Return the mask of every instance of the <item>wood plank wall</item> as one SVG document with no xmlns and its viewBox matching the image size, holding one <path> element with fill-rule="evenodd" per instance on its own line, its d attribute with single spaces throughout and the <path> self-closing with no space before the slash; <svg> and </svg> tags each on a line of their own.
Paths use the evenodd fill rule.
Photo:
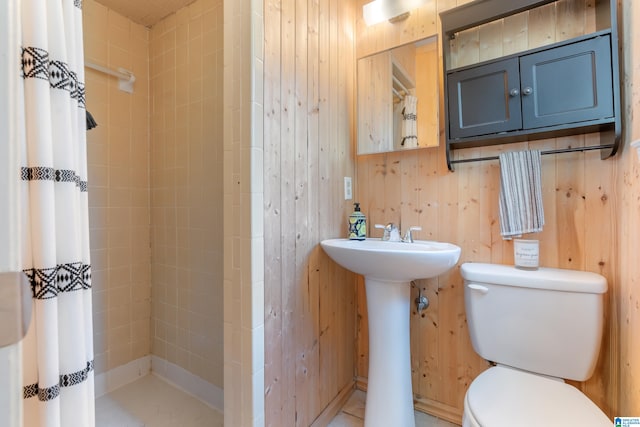
<svg viewBox="0 0 640 427">
<path fill-rule="evenodd" d="M 632 119 L 640 113 L 640 47 L 640 4 L 635 0 L 624 0 L 622 4 L 623 46 L 625 103 L 624 138 L 626 146 L 624 152 L 617 158 L 617 165 L 619 169 L 617 185 L 619 202 L 618 216 L 619 250 L 618 248 L 620 270 L 618 295 L 620 308 L 618 313 L 620 354 L 619 359 L 619 406 L 615 412 L 619 415 L 628 414 L 640 414 L 640 291 L 640 265 L 638 258 L 640 227 L 640 161 L 635 149 L 629 147 L 629 143 L 640 138 L 640 121 Z"/>
<path fill-rule="evenodd" d="M 357 158 L 356 194 L 371 224 L 394 222 L 405 228 L 414 225 L 423 226 L 417 238 L 457 243 L 462 249 L 460 263 L 468 261 L 513 264 L 513 245 L 501 239 L 498 220 L 498 186 L 499 168 L 496 161 L 459 165 L 453 174 L 446 169 L 444 147 L 444 114 L 440 114 L 441 147 L 408 152 L 362 156 Z M 602 348 L 596 372 L 590 380 L 576 385 L 609 415 L 614 416 L 618 407 L 618 332 L 616 323 L 618 299 L 617 232 L 617 175 L 616 160 L 601 161 L 599 152 L 544 156 L 542 173 L 546 224 L 542 233 L 530 236 L 540 240 L 541 265 L 597 272 L 608 278 L 610 289 L 607 298 L 606 322 Z M 419 287 L 431 302 L 430 308 L 419 316 L 414 309 L 411 314 L 411 334 L 413 385 L 417 408 L 456 422 L 460 422 L 464 395 L 469 384 L 488 364 L 473 352 L 469 339 L 464 308 L 462 280 L 457 268 L 435 279 L 418 281 L 411 298 L 416 298 Z M 590 0 L 562 0 L 544 7 L 466 31 L 455 39 L 453 60 L 460 66 L 591 32 L 595 27 L 594 1 Z M 439 30 L 439 12 L 466 2 L 451 0 L 437 0 L 422 7 L 405 22 L 394 25 L 385 23 L 368 29 L 359 18 L 357 23 L 356 50 L 358 57 L 430 35 Z M 563 148 L 598 144 L 598 133 L 531 142 L 456 151 L 458 158 L 495 155 L 503 150 Z M 362 279 L 358 285 L 357 362 L 358 385 L 365 389 L 368 363 L 367 316 Z M 367 0 L 358 0 L 359 11 Z"/>
<path fill-rule="evenodd" d="M 403 23 L 366 28 L 357 12 L 367 0 L 358 0 L 354 11 L 347 2 L 286 0 L 265 3 L 265 358 L 266 425 L 322 425 L 322 411 L 340 399 L 351 386 L 353 353 L 361 385 L 366 387 L 367 349 L 366 308 L 362 278 L 358 278 L 358 295 L 351 294 L 352 275 L 331 263 L 316 245 L 322 238 L 342 235 L 350 205 L 341 199 L 342 176 L 353 175 L 353 77 L 355 61 L 340 60 L 353 56 L 350 26 L 357 19 L 355 39 L 358 57 L 433 34 L 438 28 L 437 12 L 456 6 L 456 0 L 441 0 L 428 4 Z M 632 292 L 640 272 L 634 257 L 637 247 L 639 184 L 637 162 L 627 150 L 614 161 L 600 161 L 596 153 L 544 157 L 546 228 L 540 236 L 543 265 L 599 271 L 610 281 L 608 318 L 619 319 L 620 335 L 614 322 L 608 321 L 597 372 L 590 381 L 578 385 L 609 414 L 635 414 L 640 410 L 640 376 L 637 359 L 639 316 L 637 293 Z M 512 245 L 500 240 L 497 221 L 497 165 L 475 164 L 460 166 L 454 174 L 447 172 L 441 147 L 398 154 L 366 156 L 357 159 L 356 195 L 362 201 L 370 223 L 392 221 L 423 225 L 422 238 L 453 241 L 463 246 L 463 260 L 512 263 Z M 468 341 L 462 301 L 461 280 L 457 270 L 437 279 L 418 282 L 432 305 L 422 316 L 412 313 L 412 358 L 417 407 L 459 422 L 464 392 L 470 381 L 487 365 L 474 354 Z M 471 35 L 470 43 L 479 58 L 508 52 L 558 37 L 558 6 L 503 20 L 502 25 L 488 25 Z M 595 142 L 597 134 L 536 142 L 533 147 L 558 147 Z M 560 21 L 582 9 L 588 24 L 590 3 L 560 2 Z M 629 62 L 640 54 L 640 42 L 626 34 L 628 71 L 638 77 L 637 66 Z M 464 151 L 463 156 L 487 155 L 498 151 L 500 147 Z M 354 303 L 358 311 L 355 351 L 352 333 Z M 629 111 L 638 110 L 638 94 L 627 100 Z M 632 1 L 624 0 L 624 11 L 633 10 Z M 507 149 L 523 148 L 527 144 L 516 144 Z M 620 262 L 613 263 L 619 247 Z M 628 29 L 633 19 L 626 16 Z"/>
<path fill-rule="evenodd" d="M 265 418 L 268 426 L 308 426 L 313 423 L 326 425 L 328 413 L 335 409 L 354 387 L 355 277 L 329 260 L 318 244 L 322 239 L 346 235 L 347 217 L 352 210 L 351 202 L 343 199 L 343 176 L 354 176 L 355 49 L 354 44 L 355 2 L 338 0 L 270 0 L 264 2 L 264 179 L 265 255 Z"/>
</svg>

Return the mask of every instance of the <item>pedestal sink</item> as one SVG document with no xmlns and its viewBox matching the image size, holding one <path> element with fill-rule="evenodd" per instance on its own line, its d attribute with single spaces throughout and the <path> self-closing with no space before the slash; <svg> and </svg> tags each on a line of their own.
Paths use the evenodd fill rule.
<svg viewBox="0 0 640 427">
<path fill-rule="evenodd" d="M 323 249 L 338 264 L 365 277 L 369 330 L 369 368 L 365 415 L 365 427 L 415 427 L 411 378 L 409 326 L 410 308 L 410 280 L 430 278 L 444 273 L 456 264 L 460 255 L 460 248 L 452 244 L 417 240 L 412 243 L 383 241 L 379 239 L 367 239 L 363 241 L 344 239 L 331 239 L 320 242 Z"/>
</svg>

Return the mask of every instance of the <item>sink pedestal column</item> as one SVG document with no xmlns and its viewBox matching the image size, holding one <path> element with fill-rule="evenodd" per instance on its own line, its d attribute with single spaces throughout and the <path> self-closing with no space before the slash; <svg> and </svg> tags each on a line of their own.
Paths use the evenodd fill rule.
<svg viewBox="0 0 640 427">
<path fill-rule="evenodd" d="M 365 427 L 415 427 L 410 360 L 410 282 L 402 282 L 388 281 L 365 277 L 369 333 L 369 361 L 368 380 L 365 411 Z"/>
</svg>

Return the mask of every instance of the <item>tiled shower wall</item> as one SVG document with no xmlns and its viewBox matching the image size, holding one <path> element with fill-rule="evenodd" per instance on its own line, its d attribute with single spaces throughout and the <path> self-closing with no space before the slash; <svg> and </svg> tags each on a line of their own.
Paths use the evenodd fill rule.
<svg viewBox="0 0 640 427">
<path fill-rule="evenodd" d="M 223 17 L 222 0 L 198 0 L 153 26 L 150 32 L 151 111 L 151 235 L 153 296 L 152 319 L 152 353 L 185 369 L 219 387 L 223 387 L 223 236 L 222 87 Z"/>
<path fill-rule="evenodd" d="M 149 94 L 148 29 L 135 23 L 92 0 L 85 0 L 83 4 L 85 59 L 113 69 L 124 68 L 132 71 L 136 77 L 134 94 L 118 91 L 117 79 L 86 68 L 86 90 L 87 108 L 96 119 L 99 126 L 87 133 L 88 147 L 89 194 L 93 297 L 95 365 L 97 374 L 150 354 L 150 317 L 151 303 L 149 228 L 150 209 L 149 198 Z"/>
</svg>

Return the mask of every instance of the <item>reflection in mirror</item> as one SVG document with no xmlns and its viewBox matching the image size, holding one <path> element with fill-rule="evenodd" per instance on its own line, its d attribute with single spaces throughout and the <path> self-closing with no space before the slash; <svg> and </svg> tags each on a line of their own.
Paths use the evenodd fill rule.
<svg viewBox="0 0 640 427">
<path fill-rule="evenodd" d="M 357 71 L 358 75 L 357 91 L 358 113 L 358 154 L 368 154 L 437 146 L 439 141 L 438 124 L 439 99 L 437 35 L 428 38 L 359 59 Z"/>
</svg>

